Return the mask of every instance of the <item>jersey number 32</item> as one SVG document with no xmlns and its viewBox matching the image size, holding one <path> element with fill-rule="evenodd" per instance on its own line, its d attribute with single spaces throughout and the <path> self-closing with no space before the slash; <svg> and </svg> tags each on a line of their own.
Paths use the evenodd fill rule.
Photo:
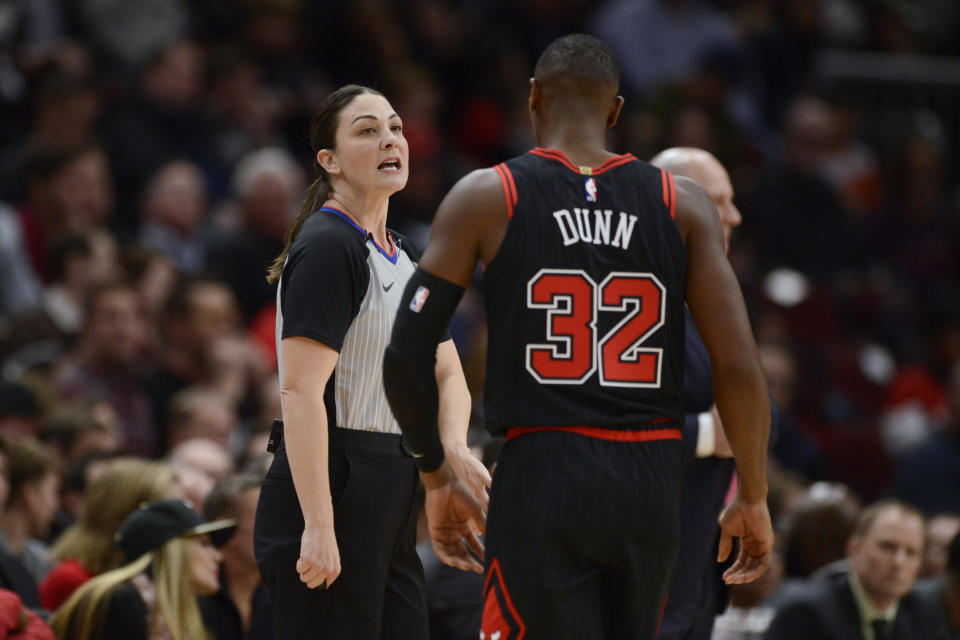
<svg viewBox="0 0 960 640">
<path fill-rule="evenodd" d="M 598 286 L 583 270 L 541 269 L 527 284 L 527 308 L 546 310 L 546 343 L 526 344 L 526 368 L 535 379 L 543 384 L 578 384 L 584 382 L 597 370 L 602 386 L 653 388 L 660 387 L 662 348 L 642 348 L 643 343 L 664 324 L 666 289 L 653 273 L 611 272 Z M 624 317 L 598 341 L 596 324 L 599 311 L 625 312 Z"/>
</svg>

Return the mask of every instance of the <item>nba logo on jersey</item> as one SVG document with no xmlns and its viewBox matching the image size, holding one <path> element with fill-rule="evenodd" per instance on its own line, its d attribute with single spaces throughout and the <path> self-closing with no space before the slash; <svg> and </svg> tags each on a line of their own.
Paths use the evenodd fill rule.
<svg viewBox="0 0 960 640">
<path fill-rule="evenodd" d="M 419 286 L 409 305 L 410 310 L 419 313 L 422 309 L 429 295 L 429 289 L 423 286 Z"/>
<path fill-rule="evenodd" d="M 595 180 L 592 176 L 585 179 L 585 184 L 586 200 L 589 202 L 597 202 L 597 188 Z"/>
</svg>

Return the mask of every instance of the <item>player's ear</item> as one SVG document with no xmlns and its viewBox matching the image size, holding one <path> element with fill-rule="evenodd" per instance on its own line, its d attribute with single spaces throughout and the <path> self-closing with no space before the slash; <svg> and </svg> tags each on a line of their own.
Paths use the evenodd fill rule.
<svg viewBox="0 0 960 640">
<path fill-rule="evenodd" d="M 624 104 L 624 98 L 618 94 L 609 108 L 607 119 L 607 128 L 613 128 L 616 124 L 618 120 Z"/>
<path fill-rule="evenodd" d="M 317 153 L 316 159 L 320 167 L 324 169 L 329 175 L 339 175 L 342 171 L 336 158 L 334 152 L 328 149 L 320 149 Z"/>
<path fill-rule="evenodd" d="M 540 88 L 534 77 L 529 78 L 530 90 L 528 105 L 529 111 L 534 112 L 538 108 L 540 99 Z"/>
</svg>

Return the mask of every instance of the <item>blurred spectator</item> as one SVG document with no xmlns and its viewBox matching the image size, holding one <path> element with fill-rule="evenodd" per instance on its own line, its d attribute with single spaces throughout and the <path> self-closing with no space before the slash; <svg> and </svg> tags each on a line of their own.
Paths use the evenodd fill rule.
<svg viewBox="0 0 960 640">
<path fill-rule="evenodd" d="M 277 119 L 280 114 L 280 102 L 276 95 L 265 86 L 262 67 L 251 52 L 239 43 L 233 43 L 211 50 L 208 76 L 210 84 L 209 101 L 212 113 L 214 142 L 218 158 L 225 166 L 232 167 L 246 154 L 259 147 L 278 143 Z"/>
<path fill-rule="evenodd" d="M 816 483 L 809 488 L 805 496 L 798 501 L 780 523 L 784 529 L 783 540 L 784 569 L 787 577 L 806 579 L 820 569 L 846 556 L 847 542 L 854 530 L 860 508 L 859 502 L 846 486 L 826 483 Z"/>
<path fill-rule="evenodd" d="M 960 513 L 960 359 L 954 363 L 947 385 L 947 400 L 949 416 L 942 428 L 933 431 L 914 449 L 900 460 L 891 491 L 896 496 L 917 506 L 924 511 L 931 514 L 945 512 Z"/>
<path fill-rule="evenodd" d="M 39 366 L 51 370 L 76 340 L 83 324 L 83 305 L 94 287 L 114 277 L 117 266 L 117 245 L 112 236 L 102 228 L 84 232 L 66 234 L 55 241 L 49 253 L 49 262 L 51 282 L 44 290 L 39 306 L 16 317 L 12 323 L 9 336 L 0 352 L 22 372 Z"/>
<path fill-rule="evenodd" d="M 737 31 L 728 17 L 708 4 L 699 0 L 613 0 L 606 3 L 593 18 L 591 33 L 611 44 L 622 64 L 623 86 L 632 93 L 646 95 L 664 85 L 680 81 L 693 75 L 705 54 L 718 51 L 734 51 L 739 47 Z M 643 61 L 643 64 L 628 64 L 628 61 Z"/>
<path fill-rule="evenodd" d="M 25 607 L 16 593 L 0 588 L 0 636 L 7 640 L 56 640 L 52 631 L 35 612 Z"/>
<path fill-rule="evenodd" d="M 128 564 L 97 576 L 81 586 L 50 620 L 59 638 L 147 640 L 161 638 L 206 638 L 196 598 L 215 592 L 218 587 L 218 572 L 222 557 L 212 540 L 222 544 L 235 526 L 232 521 L 206 522 L 181 500 L 165 500 L 151 503 L 133 511 L 118 529 L 116 542 Z"/>
<path fill-rule="evenodd" d="M 795 413 L 797 380 L 796 361 L 790 350 L 784 345 L 766 342 L 758 344 L 758 354 L 765 373 L 770 393 L 780 412 L 779 432 L 778 437 L 772 448 L 772 454 L 784 468 L 802 475 L 808 481 L 820 480 L 824 474 L 823 464 L 816 443 L 802 428 Z"/>
<path fill-rule="evenodd" d="M 947 567 L 948 563 L 950 544 L 960 531 L 960 514 L 954 513 L 945 513 L 931 517 L 928 521 L 923 564 L 920 571 L 920 577 L 925 578 L 937 576 Z"/>
<path fill-rule="evenodd" d="M 201 438 L 183 441 L 171 450 L 168 459 L 176 474 L 187 500 L 196 505 L 203 505 L 207 497 L 216 483 L 228 477 L 234 470 L 233 461 L 225 448 L 210 440 Z"/>
<path fill-rule="evenodd" d="M 40 303 L 42 287 L 41 283 L 31 263 L 19 217 L 14 209 L 0 202 L 0 273 L 5 274 L 0 280 L 0 320 L 36 307 Z"/>
<path fill-rule="evenodd" d="M 838 101 L 830 106 L 833 113 L 833 124 L 830 154 L 822 168 L 823 176 L 836 190 L 845 209 L 859 219 L 875 214 L 882 204 L 883 192 L 883 180 L 878 159 L 874 151 L 858 138 L 858 112 L 854 104 Z"/>
<path fill-rule="evenodd" d="M 253 551 L 253 530 L 260 484 L 262 480 L 262 474 L 241 474 L 228 477 L 217 484 L 207 498 L 203 510 L 204 518 L 213 521 L 232 517 L 237 523 L 236 532 L 222 548 L 223 566 L 220 577 L 220 590 L 215 594 L 200 599 L 200 606 L 205 625 L 216 640 L 270 640 L 274 638 L 272 615 L 269 594 L 261 581 Z"/>
<path fill-rule="evenodd" d="M 25 243 L 34 269 L 45 282 L 50 280 L 51 274 L 47 257 L 58 238 L 68 233 L 89 231 L 106 222 L 114 210 L 113 184 L 105 151 L 95 144 L 86 144 L 74 147 L 45 147 L 32 150 L 26 161 L 26 199 L 18 209 Z"/>
<path fill-rule="evenodd" d="M 156 416 L 166 416 L 173 396 L 188 387 L 195 386 L 220 393 L 236 408 L 248 400 L 266 371 L 260 353 L 240 334 L 240 318 L 233 293 L 222 282 L 200 278 L 183 281 L 174 291 L 167 302 L 162 325 L 163 345 L 160 350 L 158 366 L 146 383 Z"/>
<path fill-rule="evenodd" d="M 36 436 L 39 427 L 40 409 L 36 395 L 30 388 L 18 383 L 7 382 L 0 377 L 0 435 L 8 437 Z"/>
<path fill-rule="evenodd" d="M 767 266 L 790 266 L 818 279 L 829 280 L 842 271 L 862 264 L 862 243 L 840 203 L 835 190 L 820 176 L 820 169 L 829 156 L 834 127 L 833 114 L 821 99 L 807 96 L 795 101 L 788 112 L 784 136 L 785 164 L 769 170 L 762 183 L 744 207 L 747 227 L 752 229 Z"/>
<path fill-rule="evenodd" d="M 36 581 L 21 559 L 12 554 L 4 545 L 0 543 L 0 589 L 5 589 L 15 592 L 26 606 L 36 608 L 40 607 Z M 10 495 L 10 478 L 8 470 L 8 447 L 4 439 L 0 437 L 0 520 Z"/>
<path fill-rule="evenodd" d="M 83 330 L 74 350 L 57 375 L 58 387 L 65 398 L 79 398 L 105 402 L 113 408 L 118 418 L 124 447 L 130 453 L 149 456 L 159 453 L 159 439 L 151 409 L 149 397 L 141 385 L 144 364 L 143 357 L 147 330 L 136 291 L 128 284 L 121 282 L 110 282 L 98 286 L 88 297 Z"/>
<path fill-rule="evenodd" d="M 929 637 L 938 640 L 952 640 L 960 636 L 960 533 L 948 541 L 948 553 L 946 565 L 942 573 L 934 578 L 918 585 L 917 591 L 930 607 L 933 632 Z"/>
<path fill-rule="evenodd" d="M 45 417 L 38 436 L 51 453 L 56 456 L 62 469 L 69 469 L 78 460 L 94 452 L 117 452 L 121 446 L 121 439 L 115 424 L 102 421 L 96 417 L 94 411 L 82 404 L 63 403 Z"/>
<path fill-rule="evenodd" d="M 7 467 L 9 475 L 9 491 L 3 512 L 0 516 L 0 544 L 8 552 L 21 559 L 35 581 L 40 581 L 51 568 L 48 548 L 43 541 L 47 539 L 51 523 L 58 507 L 60 479 L 56 458 L 37 441 L 25 438 L 7 441 Z"/>
<path fill-rule="evenodd" d="M 911 640 L 929 637 L 930 621 L 919 598 L 910 592 L 916 580 L 922 558 L 924 527 L 922 515 L 907 504 L 889 501 L 872 504 L 861 513 L 847 545 L 849 571 L 838 571 L 810 581 L 799 594 L 781 607 L 764 636 L 765 640 L 802 639 L 818 638 L 822 640 Z"/>
<path fill-rule="evenodd" d="M 80 76 L 51 69 L 42 74 L 36 86 L 32 126 L 19 143 L 0 153 L 0 197 L 17 201 L 23 198 L 24 161 L 33 149 L 61 147 L 74 148 L 91 143 L 101 110 L 102 99 L 94 82 L 87 75 Z"/>
<path fill-rule="evenodd" d="M 50 559 L 57 563 L 39 585 L 40 602 L 45 610 L 56 611 L 78 587 L 93 576 L 118 567 L 123 563 L 122 553 L 115 547 L 115 536 L 122 521 L 143 503 L 179 496 L 173 471 L 169 465 L 135 458 L 121 458 L 110 462 L 99 477 L 88 486 L 80 520 L 57 539 L 50 551 Z"/>
<path fill-rule="evenodd" d="M 127 247 L 122 258 L 123 268 L 140 295 L 141 307 L 153 326 L 155 332 L 159 330 L 164 308 L 178 282 L 179 274 L 171 259 L 164 255 L 135 244 Z M 159 341 L 161 336 L 155 335 L 155 341 Z"/>
<path fill-rule="evenodd" d="M 896 265 L 899 276 L 925 300 L 949 286 L 945 278 L 958 266 L 956 246 L 944 231 L 949 228 L 948 220 L 956 214 L 955 194 L 946 167 L 942 125 L 933 114 L 921 112 L 917 115 L 907 138 L 897 152 L 897 159 L 892 168 L 896 179 L 892 181 L 892 201 L 874 221 L 872 238 L 877 244 L 876 252 L 878 260 Z"/>
<path fill-rule="evenodd" d="M 797 93 L 804 88 L 809 79 L 824 27 L 823 0 L 784 0 L 780 2 L 757 1 L 744 3 L 739 13 L 742 28 L 747 32 L 753 67 L 759 84 L 761 109 L 768 124 L 776 126 L 780 125 L 782 116 Z"/>
<path fill-rule="evenodd" d="M 228 450 L 236 433 L 237 419 L 232 402 L 217 392 L 193 389 L 187 389 L 176 394 L 171 400 L 167 411 L 166 436 L 170 447 L 174 448 L 182 442 L 196 438 L 209 440 Z"/>
<path fill-rule="evenodd" d="M 166 41 L 151 52 L 138 77 L 139 85 L 135 94 L 114 106 L 104 117 L 104 139 L 108 149 L 117 185 L 120 219 L 116 223 L 127 232 L 136 227 L 136 201 L 151 174 L 166 163 L 178 159 L 185 159 L 203 166 L 209 165 L 213 154 L 209 132 L 205 126 L 199 108 L 203 90 L 204 68 L 204 52 L 198 45 L 188 40 Z"/>
<path fill-rule="evenodd" d="M 114 451 L 92 451 L 74 460 L 65 472 L 61 492 L 61 512 L 58 516 L 60 526 L 55 534 L 54 539 L 75 523 L 81 518 L 86 498 L 87 488 L 101 476 L 118 454 Z"/>
<path fill-rule="evenodd" d="M 190 17 L 186 3 L 182 0 L 148 0 L 130 3 L 119 0 L 86 0 L 73 7 L 85 34 L 98 50 L 100 54 L 110 62 L 121 67 L 131 67 L 142 62 L 159 48 L 168 44 L 185 34 L 190 22 Z"/>
<path fill-rule="evenodd" d="M 223 232 L 215 238 L 208 252 L 208 268 L 233 289 L 246 320 L 250 320 L 262 307 L 275 303 L 275 287 L 266 282 L 266 268 L 282 250 L 282 240 L 288 226 L 295 216 L 302 200 L 305 183 L 304 171 L 287 151 L 279 148 L 264 148 L 246 154 L 237 165 L 233 178 L 233 190 L 239 200 L 239 229 Z"/>
<path fill-rule="evenodd" d="M 197 166 L 185 161 L 173 161 L 164 165 L 152 175 L 144 191 L 141 203 L 141 226 L 139 238 L 144 247 L 155 250 L 170 258 L 181 273 L 192 274 L 203 268 L 206 263 L 207 230 L 203 227 L 207 203 L 207 193 L 204 176 Z"/>
</svg>

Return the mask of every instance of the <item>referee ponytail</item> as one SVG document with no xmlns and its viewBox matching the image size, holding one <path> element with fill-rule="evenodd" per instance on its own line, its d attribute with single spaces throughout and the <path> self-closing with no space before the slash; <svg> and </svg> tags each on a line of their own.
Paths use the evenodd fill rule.
<svg viewBox="0 0 960 640">
<path fill-rule="evenodd" d="M 266 280 L 272 284 L 279 281 L 291 246 L 303 224 L 329 198 L 330 188 L 329 176 L 316 160 L 317 153 L 323 149 L 336 150 L 336 134 L 338 127 L 340 113 L 353 99 L 362 94 L 383 95 L 378 91 L 361 85 L 351 84 L 339 88 L 324 99 L 313 116 L 310 131 L 310 143 L 314 158 L 314 167 L 318 175 L 310 186 L 298 216 L 291 224 L 285 233 L 283 249 L 268 268 Z"/>
</svg>

